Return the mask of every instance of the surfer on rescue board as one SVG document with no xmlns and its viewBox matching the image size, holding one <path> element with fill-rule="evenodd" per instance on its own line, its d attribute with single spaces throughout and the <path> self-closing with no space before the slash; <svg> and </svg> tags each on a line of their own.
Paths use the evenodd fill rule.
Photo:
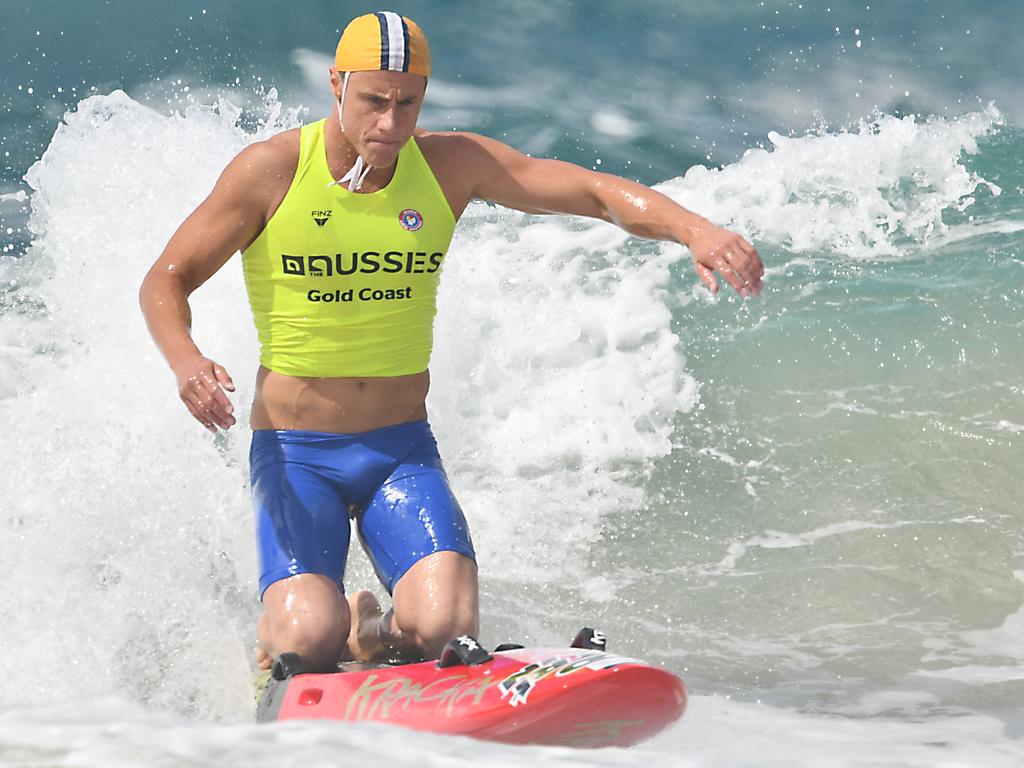
<svg viewBox="0 0 1024 768">
<path fill-rule="evenodd" d="M 478 584 L 474 550 L 465 518 L 451 490 L 427 419 L 426 400 L 437 285 L 455 226 L 470 200 L 480 199 L 534 214 L 561 213 L 609 220 L 635 236 L 677 242 L 689 248 L 699 278 L 713 293 L 718 287 L 715 272 L 744 297 L 760 293 L 763 266 L 753 245 L 640 184 L 557 160 L 531 158 L 496 140 L 468 133 L 423 131 L 416 126 L 431 69 L 427 39 L 414 21 L 388 11 L 356 17 L 343 31 L 329 79 L 336 104 L 327 118 L 252 144 L 230 161 L 210 194 L 177 230 L 143 281 L 139 299 L 152 336 L 175 374 L 180 397 L 194 418 L 213 433 L 237 422 L 227 393 L 235 390 L 228 372 L 200 351 L 191 339 L 188 297 L 239 251 L 262 352 L 252 408 L 251 478 L 260 556 L 259 587 L 264 609 L 258 625 L 258 664 L 264 669 L 283 652 L 298 652 L 306 668 L 328 667 L 349 654 L 362 661 L 387 656 L 434 658 L 452 637 L 478 632 Z M 368 590 L 345 596 L 343 582 L 352 520 L 393 603 L 386 613 Z"/>
</svg>

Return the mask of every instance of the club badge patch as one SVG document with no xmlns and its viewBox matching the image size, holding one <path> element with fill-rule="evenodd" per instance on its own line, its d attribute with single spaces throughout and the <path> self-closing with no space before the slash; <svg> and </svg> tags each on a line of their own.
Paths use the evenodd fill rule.
<svg viewBox="0 0 1024 768">
<path fill-rule="evenodd" d="M 416 209 L 404 209 L 399 215 L 399 219 L 402 227 L 408 231 L 418 231 L 423 225 L 423 217 Z"/>
</svg>

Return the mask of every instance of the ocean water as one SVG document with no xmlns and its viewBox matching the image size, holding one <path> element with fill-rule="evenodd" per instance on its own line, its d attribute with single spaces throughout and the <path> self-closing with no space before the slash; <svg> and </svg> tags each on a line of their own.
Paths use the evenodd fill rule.
<svg viewBox="0 0 1024 768">
<path fill-rule="evenodd" d="M 565 643 L 582 624 L 602 626 L 616 652 L 662 664 L 687 680 L 691 706 L 679 725 L 631 751 L 512 747 L 366 725 L 253 724 L 252 668 L 257 576 L 247 481 L 247 424 L 212 438 L 187 417 L 137 308 L 138 283 L 180 221 L 205 197 L 226 162 L 246 144 L 327 114 L 326 70 L 341 26 L 368 7 L 347 2 L 139 4 L 41 1 L 0 7 L 0 153 L 0 559 L 5 575 L 0 766 L 524 765 L 579 766 L 1019 766 L 1024 760 L 1024 518 L 1020 494 L 1024 433 L 1024 57 L 1006 36 L 1024 22 L 1024 6 L 1012 1 L 806 2 L 410 2 L 396 9 L 417 19 L 431 38 L 436 68 L 421 121 L 426 127 L 478 130 L 524 150 L 639 179 L 753 241 L 768 268 L 761 298 L 701 289 L 683 247 L 637 240 L 604 223 L 472 205 L 458 228 L 441 285 L 429 407 L 451 478 L 470 519 L 481 562 L 482 642 Z M 250 403 L 257 350 L 237 258 L 192 297 L 198 345 L 234 374 L 239 412 Z M 370 586 L 373 571 L 355 548 L 347 582 Z"/>
</svg>

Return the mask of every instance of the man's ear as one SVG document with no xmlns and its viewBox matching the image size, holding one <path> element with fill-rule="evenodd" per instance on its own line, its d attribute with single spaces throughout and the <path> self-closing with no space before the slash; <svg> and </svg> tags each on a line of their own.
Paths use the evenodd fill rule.
<svg viewBox="0 0 1024 768">
<path fill-rule="evenodd" d="M 334 94 L 336 100 L 340 98 L 342 83 L 342 76 L 333 66 L 329 66 L 329 79 L 332 91 Z"/>
</svg>

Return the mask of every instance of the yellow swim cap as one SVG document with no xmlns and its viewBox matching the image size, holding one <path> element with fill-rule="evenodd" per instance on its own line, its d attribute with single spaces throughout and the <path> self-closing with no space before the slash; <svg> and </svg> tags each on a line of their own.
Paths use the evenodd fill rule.
<svg viewBox="0 0 1024 768">
<path fill-rule="evenodd" d="M 335 67 L 340 72 L 370 71 L 379 70 L 412 72 L 429 78 L 431 66 L 430 52 L 426 38 L 420 27 L 412 20 L 388 11 L 367 14 L 356 18 L 350 22 L 343 32 L 336 51 Z"/>
</svg>

